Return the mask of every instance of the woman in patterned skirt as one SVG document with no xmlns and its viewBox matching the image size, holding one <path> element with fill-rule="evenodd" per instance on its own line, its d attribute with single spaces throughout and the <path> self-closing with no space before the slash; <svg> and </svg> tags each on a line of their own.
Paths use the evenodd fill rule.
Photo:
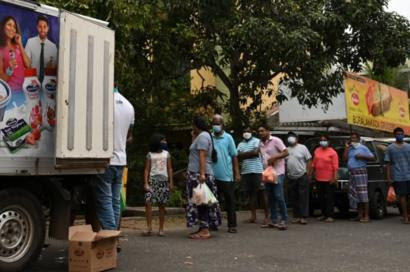
<svg viewBox="0 0 410 272">
<path fill-rule="evenodd" d="M 195 232 L 190 234 L 189 238 L 198 240 L 203 239 L 207 239 L 211 237 L 209 229 L 221 225 L 221 218 L 219 205 L 210 206 L 206 205 L 196 205 L 191 202 L 194 188 L 199 184 L 206 183 L 215 196 L 217 196 L 217 191 L 214 179 L 212 167 L 212 162 L 217 160 L 217 155 L 213 145 L 213 141 L 211 135 L 208 130 L 208 126 L 205 120 L 199 116 L 193 119 L 193 141 L 190 147 L 190 151 L 188 167 L 186 190 L 188 202 L 187 209 L 187 226 L 191 227 L 195 225 L 199 225 L 199 229 Z"/>
<path fill-rule="evenodd" d="M 158 236 L 164 236 L 164 228 L 165 206 L 169 199 L 169 193 L 173 188 L 173 173 L 171 159 L 169 152 L 167 150 L 165 136 L 158 134 L 154 134 L 151 140 L 150 148 L 150 152 L 147 154 L 144 178 L 145 202 L 147 225 L 147 231 L 143 233 L 147 236 L 152 236 L 152 204 L 157 203 L 159 207 L 159 229 Z"/>
</svg>

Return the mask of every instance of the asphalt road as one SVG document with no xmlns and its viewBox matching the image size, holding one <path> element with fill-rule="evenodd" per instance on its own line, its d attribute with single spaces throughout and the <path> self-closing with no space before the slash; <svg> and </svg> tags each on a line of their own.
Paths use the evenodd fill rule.
<svg viewBox="0 0 410 272">
<path fill-rule="evenodd" d="M 119 257 L 119 266 L 115 271 L 136 271 L 140 272 L 175 271 L 278 271 L 282 272 L 293 271 L 313 271 L 317 272 L 350 271 L 387 271 L 391 272 L 410 271 L 410 225 L 401 224 L 400 219 L 396 213 L 382 220 L 364 224 L 341 219 L 332 224 L 319 222 L 311 218 L 308 226 L 291 225 L 288 231 L 281 231 L 269 229 L 260 229 L 258 225 L 241 223 L 238 228 L 239 234 L 227 234 L 225 226 L 216 232 L 212 239 L 204 241 L 192 241 L 187 238 L 189 231 L 181 227 L 168 231 L 168 236 L 163 238 L 157 237 L 142 237 L 139 231 L 125 230 L 122 240 L 122 251 Z M 51 272 L 67 271 L 67 242 L 51 241 L 50 247 L 46 249 L 38 262 L 26 271 L 41 272 Z M 246 214 L 240 214 L 239 219 L 244 220 Z"/>
</svg>

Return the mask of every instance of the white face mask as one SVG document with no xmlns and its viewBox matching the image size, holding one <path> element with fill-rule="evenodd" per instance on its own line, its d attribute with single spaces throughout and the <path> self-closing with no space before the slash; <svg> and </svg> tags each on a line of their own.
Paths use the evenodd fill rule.
<svg viewBox="0 0 410 272">
<path fill-rule="evenodd" d="M 287 140 L 290 145 L 292 145 L 296 143 L 296 137 L 292 136 L 290 136 L 290 138 L 289 136 Z"/>
<path fill-rule="evenodd" d="M 246 140 L 248 140 L 252 137 L 252 133 L 248 132 L 244 132 L 243 134 L 243 138 Z"/>
<path fill-rule="evenodd" d="M 353 148 L 358 148 L 360 145 L 360 143 L 358 142 L 352 142 L 351 144 Z"/>
<path fill-rule="evenodd" d="M 320 141 L 319 143 L 321 147 L 328 147 L 329 144 L 328 141 Z"/>
</svg>

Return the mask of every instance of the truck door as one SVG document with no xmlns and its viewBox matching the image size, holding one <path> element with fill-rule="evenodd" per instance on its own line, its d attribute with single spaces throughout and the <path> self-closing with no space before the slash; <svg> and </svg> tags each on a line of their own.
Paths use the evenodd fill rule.
<svg viewBox="0 0 410 272">
<path fill-rule="evenodd" d="M 56 168 L 60 169 L 75 168 L 104 168 L 113 154 L 113 92 L 114 70 L 114 51 L 115 43 L 113 31 L 96 20 L 94 21 L 85 17 L 64 11 L 62 11 L 60 17 L 60 45 L 58 70 L 59 78 L 58 83 L 57 106 L 56 153 Z"/>
</svg>

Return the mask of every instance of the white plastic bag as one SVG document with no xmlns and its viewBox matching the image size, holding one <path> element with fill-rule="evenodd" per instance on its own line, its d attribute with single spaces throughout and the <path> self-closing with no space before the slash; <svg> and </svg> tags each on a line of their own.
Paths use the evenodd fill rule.
<svg viewBox="0 0 410 272">
<path fill-rule="evenodd" d="M 191 202 L 196 205 L 208 205 L 210 206 L 218 203 L 218 200 L 209 188 L 206 183 L 202 183 L 204 184 L 198 184 L 193 190 L 193 195 L 191 199 Z"/>
<path fill-rule="evenodd" d="M 193 194 L 191 200 L 192 203 L 196 205 L 201 205 L 206 204 L 206 195 L 205 186 L 201 185 L 203 184 L 198 184 L 193 190 Z"/>
<path fill-rule="evenodd" d="M 205 184 L 203 184 L 205 188 L 206 195 L 206 199 L 207 205 L 211 206 L 217 204 L 218 202 L 217 198 L 215 196 L 208 186 Z"/>
</svg>

